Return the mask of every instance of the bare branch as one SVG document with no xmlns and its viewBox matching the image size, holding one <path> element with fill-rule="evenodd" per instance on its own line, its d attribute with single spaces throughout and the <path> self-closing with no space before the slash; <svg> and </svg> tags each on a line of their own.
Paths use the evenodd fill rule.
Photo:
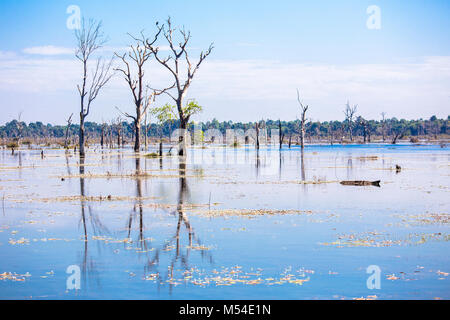
<svg viewBox="0 0 450 320">
<path fill-rule="evenodd" d="M 77 47 L 75 52 L 75 56 L 82 62 L 87 61 L 92 53 L 96 50 L 102 47 L 107 41 L 107 39 L 101 31 L 102 24 L 101 21 L 97 23 L 93 20 L 89 19 L 87 23 L 84 18 L 81 21 L 81 28 L 76 30 L 75 31 L 75 36 L 77 40 Z"/>
<path fill-rule="evenodd" d="M 309 106 L 307 104 L 306 106 L 304 105 L 303 104 L 300 99 L 300 94 L 298 88 L 297 91 L 297 100 L 301 107 L 302 115 L 307 111 Z"/>
<path fill-rule="evenodd" d="M 175 101 L 176 101 L 176 98 L 168 91 L 170 90 L 176 87 L 176 81 L 173 85 L 167 88 L 160 90 L 162 89 L 156 89 L 148 86 L 148 89 L 153 90 L 155 94 L 155 96 L 160 96 L 158 95 L 166 94 L 170 97 Z"/>
<path fill-rule="evenodd" d="M 144 74 L 145 76 L 144 66 L 153 53 L 151 46 L 157 39 L 158 36 L 163 27 L 159 28 L 154 40 L 151 42 L 146 39 L 142 30 L 140 33 L 140 38 L 134 36 L 130 34 L 128 34 L 136 43 L 129 46 L 128 54 L 120 55 L 116 53 L 115 54 L 122 62 L 124 66 L 123 68 L 117 68 L 116 70 L 122 73 L 128 85 L 133 96 L 136 112 L 136 116 L 130 117 L 134 119 L 135 135 L 135 151 L 138 152 L 140 148 L 140 129 L 142 116 L 146 113 L 147 109 L 150 104 L 152 99 L 154 99 L 154 94 L 148 95 L 148 87 L 144 83 Z M 131 69 L 129 60 L 132 60 L 131 64 L 137 68 L 136 72 L 133 76 Z"/>
<path fill-rule="evenodd" d="M 162 94 L 162 93 L 166 94 L 176 102 L 181 128 L 185 128 L 189 119 L 189 115 L 184 114 L 183 101 L 194 76 L 202 63 L 211 53 L 213 49 L 213 44 L 211 44 L 207 50 L 200 53 L 199 59 L 196 63 L 192 63 L 187 50 L 191 35 L 190 31 L 186 31 L 184 27 L 178 31 L 181 38 L 179 42 L 174 39 L 176 28 L 173 28 L 170 16 L 164 25 L 160 26 L 157 24 L 158 31 L 153 41 L 146 40 L 146 46 L 153 54 L 157 62 L 166 68 L 171 73 L 174 78 L 174 83 L 172 86 L 162 90 L 152 89 L 155 93 Z M 165 58 L 161 57 L 158 46 L 155 45 L 156 40 L 161 32 L 169 46 L 170 52 Z M 182 79 L 180 72 L 181 61 L 180 59 L 186 60 L 186 78 Z M 175 89 L 176 91 L 172 94 L 170 89 Z"/>
<path fill-rule="evenodd" d="M 102 58 L 98 58 L 95 68 L 92 75 L 92 79 L 88 85 L 88 63 L 91 56 L 96 50 L 103 46 L 107 39 L 101 31 L 102 24 L 91 19 L 86 22 L 83 18 L 81 24 L 81 28 L 75 31 L 76 44 L 75 57 L 82 62 L 83 70 L 81 84 L 77 85 L 77 90 L 80 96 L 80 118 L 79 141 L 79 152 L 81 157 L 84 157 L 85 153 L 84 149 L 85 141 L 84 121 L 90 111 L 90 107 L 92 103 L 96 98 L 101 90 L 112 77 L 112 73 L 110 71 L 113 59 L 108 63 L 103 62 Z M 87 96 L 87 101 L 84 100 Z"/>
<path fill-rule="evenodd" d="M 115 107 L 120 113 L 126 117 L 130 118 L 134 120 L 136 120 L 136 117 L 133 116 L 127 113 L 122 111 L 116 106 Z"/>
<path fill-rule="evenodd" d="M 97 97 L 100 91 L 107 83 L 112 77 L 113 73 L 110 72 L 113 61 L 113 57 L 109 62 L 105 62 L 102 58 L 98 58 L 97 61 L 95 71 L 94 71 L 89 91 L 87 106 L 87 109 L 85 113 L 86 117 L 89 113 L 91 104 Z"/>
</svg>

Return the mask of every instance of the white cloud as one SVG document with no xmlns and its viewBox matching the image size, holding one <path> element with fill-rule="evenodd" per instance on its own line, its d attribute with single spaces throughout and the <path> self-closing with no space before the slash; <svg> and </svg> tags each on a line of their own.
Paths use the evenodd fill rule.
<svg viewBox="0 0 450 320">
<path fill-rule="evenodd" d="M 196 96 L 200 96 L 212 102 L 220 100 L 229 102 L 221 105 L 230 110 L 230 106 L 236 106 L 236 118 L 249 119 L 242 111 L 246 105 L 250 115 L 257 110 L 263 117 L 290 118 L 295 117 L 298 110 L 296 103 L 296 87 L 301 91 L 302 99 L 311 106 L 310 116 L 317 119 L 341 119 L 343 106 L 347 99 L 359 104 L 362 115 L 373 118 L 378 118 L 381 111 L 387 111 L 391 116 L 402 117 L 425 117 L 432 113 L 436 113 L 446 117 L 450 106 L 450 57 L 427 57 L 416 63 L 337 65 L 281 63 L 277 61 L 208 61 L 203 65 L 193 86 Z"/>
<path fill-rule="evenodd" d="M 12 59 L 17 57 L 16 53 L 11 51 L 0 51 L 0 60 Z"/>
<path fill-rule="evenodd" d="M 31 47 L 23 49 L 23 52 L 27 54 L 36 55 L 61 55 L 74 54 L 74 48 L 61 47 L 50 45 L 46 45 L 48 46 L 41 46 Z"/>
<path fill-rule="evenodd" d="M 353 64 L 343 65 L 282 63 L 278 61 L 258 60 L 206 60 L 200 69 L 189 92 L 189 97 L 195 97 L 206 109 L 201 119 L 216 117 L 223 120 L 228 119 L 243 121 L 264 117 L 287 119 L 295 118 L 298 112 L 295 89 L 299 88 L 303 100 L 310 105 L 310 117 L 321 120 L 342 118 L 342 109 L 348 98 L 351 103 L 359 104 L 359 112 L 364 116 L 371 118 L 378 118 L 381 111 L 385 111 L 391 116 L 411 118 L 420 117 L 427 117 L 434 113 L 446 117 L 450 103 L 450 56 L 428 57 L 414 62 L 383 64 Z M 37 58 L 0 53 L 0 92 L 19 92 L 14 101 L 3 101 L 2 107 L 12 103 L 17 103 L 21 98 L 30 100 L 33 95 L 47 96 L 67 94 L 67 102 L 72 99 L 80 78 L 80 64 L 74 57 L 60 58 L 53 57 Z M 118 75 L 112 81 L 100 99 L 106 111 L 116 105 L 125 110 L 129 107 L 131 112 L 131 96 L 123 78 Z M 152 87 L 162 88 L 172 84 L 172 79 L 165 69 L 152 60 L 146 71 L 146 75 L 151 82 Z M 41 103 L 38 99 L 32 107 L 38 110 Z M 115 51 L 119 48 L 107 47 L 106 51 Z M 47 53 L 53 51 L 47 48 Z"/>
<path fill-rule="evenodd" d="M 38 46 L 26 48 L 22 50 L 23 53 L 31 55 L 53 56 L 62 55 L 74 55 L 75 51 L 75 48 L 64 47 L 49 45 L 44 46 Z M 106 53 L 109 54 L 114 54 L 115 52 L 119 53 L 124 53 L 130 51 L 130 48 L 126 46 L 104 46 L 99 48 L 96 52 L 98 54 Z M 10 55 L 15 53 L 9 52 L 0 52 L 0 59 L 4 59 L 6 54 Z M 171 47 L 167 46 L 160 46 L 159 49 L 161 51 L 169 51 Z"/>
</svg>

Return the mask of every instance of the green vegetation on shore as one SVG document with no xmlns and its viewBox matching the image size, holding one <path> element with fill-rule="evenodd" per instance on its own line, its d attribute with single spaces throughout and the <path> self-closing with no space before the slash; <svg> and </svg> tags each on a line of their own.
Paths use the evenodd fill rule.
<svg viewBox="0 0 450 320">
<path fill-rule="evenodd" d="M 357 118 L 354 124 L 354 136 L 362 138 L 365 134 L 369 143 L 371 137 L 385 137 L 385 141 L 390 141 L 392 136 L 396 133 L 400 133 L 405 137 L 410 137 L 411 142 L 417 142 L 417 137 L 435 137 L 443 135 L 447 135 L 450 118 L 442 119 L 433 116 L 429 119 L 407 120 L 394 118 L 383 121 L 371 120 L 367 121 L 368 125 L 364 125 L 363 119 Z M 4 139 L 45 138 L 64 138 L 67 126 L 49 124 L 45 125 L 41 122 L 24 123 L 13 120 L 0 127 L 0 137 Z M 307 139 L 340 141 L 347 135 L 347 121 L 334 121 L 316 122 L 308 121 L 306 125 L 306 135 Z M 241 129 L 245 130 L 254 128 L 255 123 L 251 122 L 247 123 L 227 121 L 220 122 L 214 119 L 210 121 L 197 123 L 204 131 L 210 129 L 218 129 L 225 135 L 227 129 Z M 167 138 L 174 129 L 179 127 L 177 121 L 170 120 L 160 124 L 151 124 L 142 131 L 148 133 L 148 137 L 159 138 L 161 134 Z M 117 125 L 99 124 L 92 122 L 86 122 L 85 127 L 90 140 L 99 139 L 103 130 L 112 136 L 116 136 L 119 131 Z M 281 121 L 282 130 L 287 144 L 290 136 L 293 144 L 295 143 L 299 129 L 299 120 L 293 121 Z M 124 121 L 120 123 L 120 132 L 126 140 L 132 140 L 134 134 L 133 123 Z M 278 129 L 278 121 L 267 119 L 264 124 L 270 136 L 270 129 Z M 73 137 L 78 135 L 78 124 L 71 124 L 69 131 L 69 136 Z M 191 131 L 195 128 L 192 122 L 189 127 Z"/>
</svg>

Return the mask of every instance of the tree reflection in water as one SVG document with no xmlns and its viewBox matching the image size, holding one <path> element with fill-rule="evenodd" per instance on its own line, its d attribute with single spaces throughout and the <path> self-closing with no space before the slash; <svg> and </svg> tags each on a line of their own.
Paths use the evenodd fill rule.
<svg viewBox="0 0 450 320">
<path fill-rule="evenodd" d="M 93 236 L 104 235 L 109 233 L 108 229 L 102 223 L 97 215 L 93 211 L 91 206 L 87 204 L 89 216 L 86 215 L 86 206 L 85 175 L 85 158 L 80 156 L 79 161 L 80 185 L 80 192 L 81 222 L 83 229 L 83 234 L 82 238 L 84 243 L 83 254 L 81 266 L 83 281 L 83 286 L 87 288 L 88 281 L 87 277 L 95 279 L 97 285 L 100 285 L 98 274 L 95 268 L 94 260 L 89 255 L 89 251 L 88 249 L 89 245 L 88 222 L 90 223 Z"/>
<path fill-rule="evenodd" d="M 148 260 L 147 264 L 144 268 L 145 275 L 156 274 L 156 280 L 159 288 L 162 283 L 169 283 L 169 292 L 172 292 L 174 284 L 174 272 L 177 267 L 181 268 L 185 271 L 189 271 L 192 267 L 189 262 L 191 251 L 194 246 L 202 246 L 202 242 L 197 236 L 187 216 L 186 216 L 184 207 L 190 194 L 186 174 L 186 156 L 179 156 L 179 163 L 178 167 L 179 179 L 179 185 L 178 200 L 176 210 L 169 213 L 177 217 L 177 221 L 175 233 L 161 248 L 155 248 L 153 257 Z M 161 255 L 166 253 L 172 255 L 169 260 L 166 273 L 163 275 L 158 270 L 160 263 Z M 206 257 L 209 263 L 213 263 L 213 259 L 210 253 L 199 249 L 202 259 Z M 183 248 L 181 239 L 183 229 L 187 232 L 188 245 Z"/>
<path fill-rule="evenodd" d="M 301 149 L 301 180 L 304 181 L 306 180 L 305 171 L 305 166 L 304 155 L 304 151 L 305 150 Z"/>
<path fill-rule="evenodd" d="M 175 210 L 161 209 L 177 218 L 176 228 L 173 236 L 165 241 L 159 246 L 153 247 L 150 236 L 146 232 L 144 214 L 145 205 L 142 184 L 142 180 L 148 178 L 141 168 L 141 159 L 139 154 L 135 154 L 135 171 L 132 177 L 136 184 L 136 199 L 126 224 L 127 240 L 124 244 L 126 248 L 132 243 L 137 245 L 137 250 L 127 250 L 140 256 L 145 255 L 144 268 L 144 278 L 152 274 L 158 286 L 158 291 L 166 282 L 169 287 L 169 292 L 172 292 L 176 276 L 174 272 L 177 268 L 186 271 L 193 269 L 189 262 L 192 250 L 202 248 L 202 242 L 197 236 L 185 212 L 185 206 L 190 204 L 188 200 L 190 194 L 186 174 L 186 157 L 180 156 L 178 167 L 179 180 L 177 204 Z M 83 282 L 87 285 L 86 276 L 93 278 L 99 283 L 99 276 L 95 269 L 94 261 L 89 254 L 89 241 L 92 236 L 104 236 L 110 233 L 92 209 L 86 196 L 85 177 L 85 159 L 80 157 L 79 173 L 80 171 L 81 220 L 84 244 L 84 249 L 82 263 Z M 202 259 L 206 258 L 209 263 L 214 263 L 210 253 L 200 249 L 199 252 Z M 97 241 L 98 245 L 111 248 L 111 244 L 105 245 L 104 241 Z M 183 232 L 186 232 L 186 242 L 184 246 L 182 239 Z M 164 255 L 164 262 L 168 258 L 167 266 L 161 264 Z M 133 229 L 138 231 L 137 237 L 133 237 Z M 137 229 L 132 227 L 137 222 Z"/>
</svg>

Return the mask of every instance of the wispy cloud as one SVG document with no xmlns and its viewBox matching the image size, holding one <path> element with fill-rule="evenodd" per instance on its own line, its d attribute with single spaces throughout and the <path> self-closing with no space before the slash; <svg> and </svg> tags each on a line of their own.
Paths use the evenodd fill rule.
<svg viewBox="0 0 450 320">
<path fill-rule="evenodd" d="M 17 57 L 16 53 L 11 51 L 0 51 L 0 60 L 12 59 Z"/>
<path fill-rule="evenodd" d="M 46 45 L 44 46 L 39 46 L 24 48 L 22 52 L 29 55 L 53 56 L 64 55 L 74 55 L 76 48 L 65 47 L 50 45 Z M 104 46 L 99 48 L 96 52 L 98 54 L 107 53 L 107 54 L 111 53 L 112 54 L 116 52 L 118 53 L 122 53 L 130 51 L 130 48 L 126 46 Z M 161 51 L 166 51 L 170 50 L 170 46 L 160 46 L 159 49 Z M 6 52 L 0 52 L 0 58 L 3 58 Z"/>
<path fill-rule="evenodd" d="M 39 46 L 31 47 L 23 49 L 23 53 L 33 55 L 64 55 L 73 54 L 75 49 L 73 48 L 61 47 L 50 45 L 46 45 L 48 46 Z"/>
<path fill-rule="evenodd" d="M 422 58 L 413 62 L 407 62 L 387 64 L 349 64 L 345 65 L 284 63 L 270 60 L 208 60 L 202 65 L 189 93 L 193 97 L 209 107 L 205 108 L 204 118 L 215 117 L 225 119 L 246 120 L 258 117 L 295 118 L 298 112 L 295 89 L 299 87 L 304 101 L 311 105 L 311 117 L 317 119 L 341 119 L 343 105 L 347 99 L 359 104 L 361 114 L 376 119 L 381 111 L 387 111 L 390 116 L 405 117 L 424 117 L 434 113 L 443 115 L 448 112 L 450 91 L 450 56 Z M 71 98 L 80 79 L 80 66 L 74 57 L 43 57 L 23 56 L 0 52 L 0 92 L 20 92 L 20 96 L 44 95 L 65 94 Z M 109 85 L 109 92 L 102 97 L 104 106 L 121 104 L 125 107 L 130 100 L 129 91 L 121 76 L 116 76 Z M 163 88 L 172 84 L 172 80 L 166 70 L 153 61 L 147 65 L 146 76 L 152 87 Z M 118 47 L 106 47 L 107 51 L 118 51 Z M 38 101 L 32 108 L 39 109 Z M 40 52 L 53 52 L 49 49 Z"/>
</svg>

